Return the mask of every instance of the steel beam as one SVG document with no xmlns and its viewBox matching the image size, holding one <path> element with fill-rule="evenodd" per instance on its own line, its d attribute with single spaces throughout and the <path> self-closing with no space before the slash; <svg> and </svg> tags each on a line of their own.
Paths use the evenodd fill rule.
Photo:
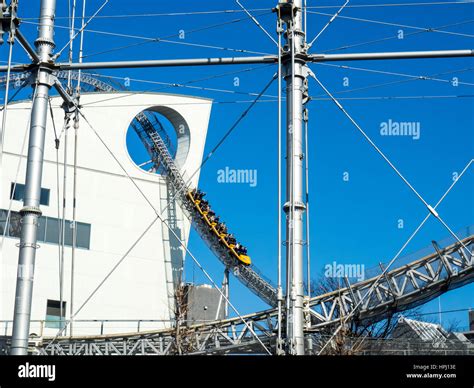
<svg viewBox="0 0 474 388">
<path fill-rule="evenodd" d="M 357 316 L 359 320 L 376 322 L 391 314 L 409 309 L 433 299 L 439 295 L 466 284 L 474 282 L 474 234 L 463 239 L 462 243 L 468 248 L 468 254 L 462 249 L 462 245 L 457 242 L 429 255 L 389 271 L 383 279 L 379 281 L 373 298 L 368 298 L 359 311 Z M 38 353 L 44 355 L 65 354 L 69 355 L 88 354 L 176 354 L 175 337 L 175 328 L 152 331 L 104 335 L 104 334 L 58 338 L 50 345 L 52 338 L 40 338 L 37 347 Z M 210 354 L 249 353 L 261 351 L 258 342 L 250 333 L 240 317 L 221 320 L 188 326 L 181 339 L 188 350 L 188 354 Z M 355 300 L 364 296 L 377 280 L 377 276 L 344 288 L 314 297 L 309 301 L 312 326 L 304 330 L 307 337 L 310 333 L 332 328 L 340 322 L 341 310 L 350 312 L 355 304 Z M 243 316 L 259 335 L 262 342 L 273 348 L 276 346 L 276 335 L 278 328 L 277 309 L 267 310 Z M 415 279 L 416 287 L 412 287 L 409 282 L 403 279 Z M 447 270 L 448 266 L 457 269 L 452 274 Z M 389 283 L 397 285 L 395 293 Z M 438 268 L 436 272 L 431 273 L 430 268 Z"/>
<path fill-rule="evenodd" d="M 359 53 L 337 54 L 317 54 L 309 55 L 309 61 L 314 62 L 325 62 L 346 61 L 369 60 L 405 59 L 434 58 L 470 57 L 474 55 L 474 50 L 449 50 L 427 51 L 392 52 L 370 53 Z"/>
<path fill-rule="evenodd" d="M 213 65 L 251 64 L 277 63 L 278 59 L 277 56 L 256 56 L 254 57 L 239 57 L 217 58 L 176 59 L 162 60 L 128 61 L 110 62 L 106 62 L 62 63 L 57 64 L 57 67 L 62 70 L 74 70 L 97 69 L 137 68 L 160 67 L 202 66 Z"/>
<path fill-rule="evenodd" d="M 29 43 L 25 37 L 22 34 L 18 28 L 15 33 L 15 37 L 20 44 L 31 58 L 34 62 L 39 62 L 40 60 L 39 56 L 36 53 L 34 49 Z"/>
<path fill-rule="evenodd" d="M 247 64 L 265 64 L 278 62 L 278 56 L 267 55 L 269 56 L 235 57 L 217 58 L 177 59 L 133 61 L 98 62 L 80 63 L 61 63 L 54 65 L 54 70 L 76 70 L 99 69 L 138 68 L 170 67 L 193 66 L 220 65 Z M 401 59 L 436 58 L 469 57 L 474 56 L 474 50 L 468 49 L 466 50 L 447 50 L 425 51 L 401 52 L 369 53 L 327 54 L 314 54 L 306 56 L 309 62 L 332 62 L 343 61 L 366 60 Z M 19 64 L 11 66 L 10 72 L 22 72 L 31 69 L 35 65 L 27 64 Z M 9 66 L 0 66 L 0 72 L 7 72 Z"/>
</svg>

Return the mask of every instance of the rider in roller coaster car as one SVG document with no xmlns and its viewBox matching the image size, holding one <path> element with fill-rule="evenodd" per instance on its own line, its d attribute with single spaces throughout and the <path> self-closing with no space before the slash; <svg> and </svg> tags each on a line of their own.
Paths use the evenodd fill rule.
<svg viewBox="0 0 474 388">
<path fill-rule="evenodd" d="M 224 222 L 220 222 L 217 226 L 216 228 L 219 234 L 227 234 L 227 227 Z"/>
<path fill-rule="evenodd" d="M 203 199 L 206 195 L 206 193 L 198 189 L 194 189 L 193 194 L 195 200 L 199 200 L 199 201 Z"/>
<path fill-rule="evenodd" d="M 237 243 L 234 248 L 236 252 L 240 255 L 240 254 L 245 255 L 247 255 L 247 248 L 239 243 Z"/>
<path fill-rule="evenodd" d="M 219 217 L 217 216 L 216 215 L 214 211 L 210 210 L 208 214 L 207 215 L 208 219 L 212 226 L 216 226 L 217 225 L 219 221 Z"/>
<path fill-rule="evenodd" d="M 228 234 L 225 238 L 226 242 L 230 245 L 234 245 L 236 244 L 236 240 L 234 236 L 232 235 L 234 234 Z"/>
<path fill-rule="evenodd" d="M 228 230 L 226 225 L 224 222 L 220 222 L 220 218 L 216 214 L 211 208 L 208 201 L 204 199 L 205 193 L 198 189 L 194 189 L 189 193 L 202 215 L 202 220 L 206 220 L 211 224 L 211 229 L 215 228 L 220 238 L 224 240 L 227 245 L 238 255 L 238 259 L 246 265 L 250 265 L 250 259 L 247 255 L 247 248 L 238 243 L 237 242 L 233 234 L 228 234 Z"/>
<path fill-rule="evenodd" d="M 204 200 L 201 200 L 200 207 L 202 212 L 205 213 L 209 212 L 210 208 L 208 201 Z"/>
</svg>

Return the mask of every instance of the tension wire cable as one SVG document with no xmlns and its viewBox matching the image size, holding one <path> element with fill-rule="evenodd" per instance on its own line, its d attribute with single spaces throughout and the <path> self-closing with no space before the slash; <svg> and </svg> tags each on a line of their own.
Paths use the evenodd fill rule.
<svg viewBox="0 0 474 388">
<path fill-rule="evenodd" d="M 342 19 L 345 19 L 354 21 L 358 21 L 368 23 L 372 23 L 376 24 L 406 28 L 423 31 L 430 32 L 435 32 L 445 34 L 474 38 L 474 35 L 443 30 L 427 27 L 421 27 L 402 24 L 388 22 L 369 19 L 367 19 L 345 16 L 338 16 Z M 308 13 L 313 14 L 324 16 L 333 16 L 330 14 L 312 11 L 308 11 Z"/>
<path fill-rule="evenodd" d="M 388 37 L 375 39 L 373 40 L 356 43 L 351 44 L 337 47 L 332 49 L 324 50 L 320 53 L 328 53 L 341 50 L 346 50 L 350 48 L 373 44 L 374 43 L 378 43 L 389 40 L 398 39 L 400 35 L 396 34 Z M 450 27 L 455 26 L 472 23 L 474 19 L 463 21 L 444 25 L 440 26 L 434 27 L 435 30 L 442 29 Z M 404 34 L 404 38 L 411 36 L 429 32 L 431 32 L 431 29 L 425 29 L 427 30 L 417 31 L 411 32 Z"/>
<path fill-rule="evenodd" d="M 429 205 L 425 200 L 403 175 L 393 164 L 388 158 L 378 147 L 359 125 L 338 101 L 319 80 L 315 75 L 314 78 L 319 85 L 337 106 L 351 122 L 377 152 L 387 163 L 392 169 L 412 191 L 433 215 L 466 250 L 467 248 L 458 237 L 448 226 L 441 218 L 434 208 Z"/>
<path fill-rule="evenodd" d="M 98 34 L 102 35 L 119 37 L 124 38 L 138 39 L 144 41 L 111 49 L 101 52 L 89 54 L 83 58 L 128 48 L 148 43 L 165 43 L 183 45 L 220 50 L 263 55 L 270 55 L 269 53 L 240 49 L 210 45 L 188 42 L 184 42 L 166 39 L 166 37 L 162 38 L 158 37 L 148 37 L 136 35 L 97 30 L 89 29 L 84 29 L 85 32 Z M 66 26 L 56 25 L 55 27 L 59 29 L 70 29 Z M 40 23 L 32 22 L 23 22 L 26 24 L 37 25 Z M 173 34 L 172 37 L 179 35 L 180 34 Z M 187 34 L 194 32 L 190 30 Z"/>
<path fill-rule="evenodd" d="M 225 10 L 191 11 L 185 12 L 152 13 L 134 14 L 98 15 L 94 18 L 98 19 L 130 18 L 153 17 L 196 16 L 227 14 L 240 13 L 244 11 L 237 9 L 227 9 Z M 347 8 L 380 8 L 393 7 L 416 6 L 428 6 L 443 5 L 447 6 L 456 5 L 471 5 L 473 0 L 458 0 L 460 1 L 430 2 L 398 3 L 374 4 L 360 4 L 347 6 Z M 308 6 L 307 9 L 325 9 L 338 8 L 337 5 L 323 5 L 319 6 Z M 252 12 L 270 11 L 270 8 L 252 8 L 254 9 L 247 9 Z M 68 16 L 57 16 L 56 19 L 68 19 Z M 36 20 L 33 18 L 25 17 L 21 20 Z"/>
<path fill-rule="evenodd" d="M 233 72 L 227 72 L 214 75 L 205 78 L 201 78 L 196 80 L 191 80 L 186 82 L 182 84 L 169 83 L 169 86 L 154 88 L 140 91 L 132 92 L 128 92 L 124 94 L 118 95 L 89 103 L 82 104 L 82 106 L 89 106 L 94 105 L 98 103 L 121 99 L 131 96 L 140 94 L 145 93 L 157 92 L 168 89 L 171 87 L 186 87 L 186 85 L 193 83 L 200 82 L 232 74 L 237 74 L 241 72 L 251 71 L 258 70 L 258 67 L 254 67 L 246 69 Z M 113 78 L 120 79 L 121 77 L 106 76 L 95 73 L 88 73 L 91 75 L 102 76 L 100 77 L 115 79 Z M 154 84 L 159 81 L 141 80 L 136 79 L 137 82 L 150 83 Z M 270 66 L 274 66 L 274 64 L 268 64 L 270 65 L 265 65 L 259 68 L 265 68 Z M 199 103 L 180 103 L 181 105 L 196 104 L 201 104 Z M 250 102 L 254 100 L 244 101 L 245 102 Z M 248 95 L 256 94 L 257 96 L 257 93 L 252 93 Z"/>
<path fill-rule="evenodd" d="M 427 221 L 432 214 L 433 213 L 429 212 L 397 253 L 392 259 L 385 267 L 380 275 L 376 279 L 373 284 L 368 291 L 360 300 L 354 307 L 349 315 L 344 319 L 336 330 L 331 337 L 321 349 L 318 354 L 319 356 L 322 352 L 337 334 L 341 329 L 348 319 L 354 315 L 358 307 L 363 303 L 364 299 L 369 298 L 378 283 L 385 275 L 389 269 L 399 257 L 406 247 L 416 235 L 423 226 Z M 472 158 L 467 164 L 459 175 L 457 179 L 452 182 L 452 183 L 439 200 L 434 207 L 436 209 L 443 201 L 449 193 L 468 169 L 474 161 Z"/>
<path fill-rule="evenodd" d="M 63 278 L 62 280 L 62 270 L 61 245 L 59 242 L 61 241 L 62 229 L 61 217 L 60 206 L 60 183 L 59 154 L 59 149 L 60 141 L 58 137 L 55 123 L 53 110 L 51 102 L 51 97 L 48 98 L 49 107 L 49 111 L 51 118 L 53 128 L 54 136 L 55 147 L 56 161 L 56 182 L 57 208 L 58 235 L 58 257 L 59 279 L 59 286 L 61 291 Z"/>
<path fill-rule="evenodd" d="M 278 46 L 278 43 L 271 35 L 259 22 L 243 5 L 238 1 L 240 0 L 235 0 L 236 2 L 241 8 L 256 25 L 259 29 L 263 31 L 263 33 L 269 37 L 272 41 L 274 44 Z"/>
<path fill-rule="evenodd" d="M 167 89 L 171 87 L 186 88 L 205 91 L 218 92 L 222 93 L 243 95 L 250 96 L 256 96 L 260 93 L 252 92 L 243 92 L 235 90 L 227 89 L 222 89 L 214 88 L 199 86 L 191 86 L 186 83 L 183 84 L 177 83 L 158 81 L 145 80 L 127 77 L 112 76 L 108 76 L 100 75 L 101 77 L 106 78 L 116 79 L 123 80 L 128 80 L 131 82 L 137 82 L 144 83 L 162 85 L 166 86 L 158 89 L 154 89 L 154 92 Z M 273 95 L 268 95 L 264 94 L 262 97 L 277 98 L 277 96 Z M 141 94 L 144 92 L 142 91 L 136 93 Z M 233 72 L 234 75 L 239 72 Z M 266 66 L 274 66 L 272 64 Z"/>
<path fill-rule="evenodd" d="M 180 33 L 172 34 L 162 37 L 144 37 L 132 35 L 118 34 L 118 33 L 99 31 L 86 29 L 85 31 L 94 33 L 103 34 L 114 36 L 118 36 L 137 39 L 141 39 L 146 41 L 140 42 L 112 48 L 104 51 L 94 52 L 84 56 L 83 58 L 86 58 L 111 52 L 129 48 L 138 46 L 150 43 L 159 43 L 163 39 L 167 39 L 175 37 L 179 37 Z M 201 27 L 188 31 L 186 31 L 186 36 L 194 33 L 216 28 L 235 23 L 248 20 L 246 16 L 245 18 L 234 19 L 220 23 L 208 25 Z M 265 12 L 257 16 L 267 15 L 273 12 Z M 255 52 L 244 50 L 239 52 L 253 53 Z M 25 23 L 35 24 L 36 23 L 30 22 Z M 63 26 L 58 28 L 64 28 Z"/>
<path fill-rule="evenodd" d="M 28 116 L 28 120 L 26 126 L 23 141 L 20 152 L 18 156 L 19 160 L 18 161 L 15 177 L 15 180 L 13 184 L 13 194 L 16 190 L 20 171 L 21 164 L 23 157 L 23 155 L 27 141 L 29 131 L 28 130 L 31 122 L 31 118 L 32 117 Z M 5 238 L 7 232 L 7 228 L 9 225 L 11 215 L 11 211 L 13 202 L 13 196 L 11 196 L 9 202 L 9 207 L 7 212 L 7 216 L 5 220 L 5 226 L 3 231 L 2 236 L 1 246 L 3 247 Z M 34 101 L 36 97 L 36 92 L 37 88 L 34 88 L 34 93 L 31 102 L 31 108 L 32 108 Z"/>
<path fill-rule="evenodd" d="M 371 8 L 378 7 L 382 8 L 389 7 L 418 6 L 422 6 L 443 5 L 455 5 L 472 4 L 472 0 L 456 0 L 458 1 L 444 2 L 422 2 L 402 3 L 368 4 L 363 4 L 351 5 L 347 8 Z M 333 8 L 337 8 L 337 6 L 325 5 L 320 6 L 311 6 L 307 8 L 309 9 Z"/>
<path fill-rule="evenodd" d="M 92 16 L 88 19 L 86 23 L 81 26 L 81 29 L 74 34 L 69 40 L 55 55 L 55 59 L 57 59 L 62 53 L 75 39 L 87 26 L 100 12 L 104 7 L 108 4 L 109 0 L 105 0 L 104 2 Z M 72 27 L 72 31 L 74 31 L 74 27 Z M 68 28 L 69 30 L 69 27 L 65 27 Z"/>
<path fill-rule="evenodd" d="M 405 79 L 372 84 L 361 87 L 335 91 L 333 94 L 338 94 L 338 95 L 374 89 L 386 86 L 390 86 L 404 84 L 416 81 L 422 81 L 426 80 L 440 82 L 451 82 L 453 81 L 431 78 L 442 75 L 458 73 L 470 71 L 474 68 L 466 68 L 464 69 L 459 69 L 435 74 L 428 76 L 413 76 L 397 73 L 398 76 L 408 78 L 410 79 Z M 312 100 L 330 100 L 330 98 L 322 98 L 328 95 L 324 93 L 312 97 Z M 356 69 L 363 71 L 372 72 L 371 68 L 367 69 L 347 67 L 349 70 Z M 359 97 L 353 99 L 381 99 L 381 97 L 372 97 Z M 463 82 L 461 84 L 468 86 L 474 86 L 474 84 Z M 405 98 L 415 98 L 420 96 L 405 96 Z M 470 95 L 459 95 L 459 97 L 467 97 Z M 343 100 L 346 98 L 338 97 L 339 100 Z M 340 66 L 340 68 L 345 68 L 345 66 Z M 380 71 L 373 71 L 373 72 L 378 73 Z M 394 99 L 399 97 L 394 96 Z M 462 82 L 456 81 L 460 84 Z M 394 73 L 389 75 L 395 75 Z M 436 95 L 431 97 L 437 97 Z M 390 98 L 389 96 L 384 98 Z M 345 99 L 351 99 L 350 97 Z"/>
<path fill-rule="evenodd" d="M 175 191 L 175 195 L 171 199 L 168 204 L 164 207 L 163 212 L 168 208 L 169 204 L 174 201 L 181 192 L 184 187 L 188 187 L 192 179 L 202 168 L 218 149 L 225 141 L 256 104 L 277 77 L 277 73 L 275 73 L 272 78 L 262 90 L 258 95 L 243 112 L 214 147 L 203 160 L 196 170 L 194 171 L 185 183 L 185 186 Z"/>
<path fill-rule="evenodd" d="M 343 69 L 354 70 L 364 72 L 387 75 L 409 78 L 413 81 L 420 80 L 426 80 L 445 83 L 452 83 L 453 80 L 444 79 L 435 77 L 442 75 L 465 72 L 473 70 L 474 68 L 470 67 L 471 68 L 458 69 L 452 70 L 431 75 L 427 76 L 425 75 L 415 75 L 403 73 L 384 71 L 380 70 L 356 67 L 344 65 L 338 65 L 326 63 L 317 63 L 315 64 L 326 66 L 335 67 Z M 371 85 L 354 89 L 345 90 L 345 91 L 334 92 L 334 94 L 341 93 L 345 93 L 355 91 L 364 90 L 370 88 L 389 85 L 406 82 L 405 80 L 401 81 L 394 81 L 383 83 Z M 457 80 L 458 85 L 474 86 L 474 83 L 465 82 Z M 323 94 L 319 96 L 323 96 L 327 94 Z"/>
<path fill-rule="evenodd" d="M 0 154 L 2 153 L 4 142 L 8 108 L 9 98 L 10 79 L 12 60 L 13 48 L 15 36 L 15 29 L 11 27 L 13 27 L 13 21 L 10 17 L 10 28 L 8 41 L 9 45 L 8 61 L 7 65 L 6 86 L 3 108 L 2 121 L 0 132 Z M 0 23 L 4 23 L 1 20 Z"/>
<path fill-rule="evenodd" d="M 166 227 L 191 257 L 196 264 L 222 296 L 242 321 L 243 323 L 257 340 L 269 355 L 271 355 L 271 353 L 252 328 L 228 299 L 217 284 L 216 284 L 212 278 L 202 266 L 186 245 L 169 225 L 161 216 L 160 212 L 156 209 L 149 199 L 130 175 L 118 159 L 86 117 L 82 111 L 81 108 L 76 105 L 76 109 L 93 132 L 109 153 L 125 174 L 130 181 L 136 188 L 155 213 L 157 217 L 145 232 L 146 233 L 156 221 L 158 218 L 165 227 Z M 118 267 L 119 263 L 118 263 L 107 276 L 108 277 Z M 49 347 L 59 334 L 59 332 L 48 345 Z M 120 262 L 124 260 L 125 256 Z M 77 312 L 73 315 L 76 316 Z M 64 327 L 61 332 L 65 329 Z M 65 327 L 67 327 L 66 323 Z"/>
<path fill-rule="evenodd" d="M 323 33 L 334 21 L 339 15 L 342 11 L 348 4 L 350 0 L 346 0 L 346 1 L 339 9 L 331 18 L 326 24 L 308 45 L 308 49 L 312 47 L 312 46 L 315 42 Z"/>
<path fill-rule="evenodd" d="M 219 15 L 220 14 L 224 14 L 241 13 L 244 11 L 237 9 L 229 9 L 227 10 L 203 11 L 177 12 L 161 13 L 126 14 L 108 15 L 99 15 L 94 18 L 99 19 L 107 19 L 130 18 L 154 17 L 177 16 L 203 16 L 211 14 Z M 253 9 L 249 9 L 249 11 L 254 12 L 260 12 L 264 11 L 271 12 L 271 8 L 257 8 Z M 55 19 L 68 19 L 68 16 L 59 16 Z M 35 20 L 35 18 L 22 18 L 25 20 Z M 91 16 L 87 16 L 88 19 Z"/>
</svg>

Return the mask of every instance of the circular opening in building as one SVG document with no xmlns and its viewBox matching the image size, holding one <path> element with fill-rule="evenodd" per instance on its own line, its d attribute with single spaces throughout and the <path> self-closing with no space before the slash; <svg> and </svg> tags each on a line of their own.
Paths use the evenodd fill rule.
<svg viewBox="0 0 474 388">
<path fill-rule="evenodd" d="M 126 144 L 129 155 L 135 164 L 144 171 L 165 175 L 166 173 L 160 157 L 163 145 L 168 154 L 175 160 L 178 148 L 178 133 L 175 126 L 166 115 L 154 109 L 150 108 L 141 112 L 132 120 L 127 131 L 126 140 Z"/>
</svg>

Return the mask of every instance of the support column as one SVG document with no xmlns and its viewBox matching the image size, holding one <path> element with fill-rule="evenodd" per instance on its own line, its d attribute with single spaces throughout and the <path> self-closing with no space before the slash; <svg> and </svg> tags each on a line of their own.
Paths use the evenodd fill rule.
<svg viewBox="0 0 474 388">
<path fill-rule="evenodd" d="M 287 288 L 287 353 L 297 355 L 304 355 L 304 311 L 303 262 L 304 228 L 303 220 L 305 209 L 303 194 L 304 170 L 303 129 L 303 112 L 304 96 L 306 88 L 306 77 L 305 73 L 306 55 L 305 35 L 302 29 L 303 23 L 302 0 L 294 0 L 288 3 L 279 3 L 280 14 L 286 25 L 286 51 L 283 58 L 284 76 L 286 82 L 287 104 L 287 152 L 286 201 L 284 208 L 286 215 L 286 230 Z"/>
<path fill-rule="evenodd" d="M 229 315 L 229 310 L 228 301 L 230 297 L 229 292 L 229 269 L 225 267 L 224 276 L 223 289 L 224 295 L 228 299 L 224 300 L 224 319 L 227 319 Z"/>
<path fill-rule="evenodd" d="M 56 0 L 41 0 L 38 37 L 35 43 L 38 56 L 42 64 L 38 67 L 33 96 L 34 100 L 31 115 L 25 186 L 25 193 L 21 215 L 21 236 L 19 248 L 19 256 L 13 324 L 11 355 L 26 355 L 28 350 L 28 343 L 30 323 L 36 250 L 37 248 L 37 236 L 38 220 L 41 215 L 40 204 L 41 185 L 49 92 L 51 85 L 51 70 L 45 64 L 51 61 L 51 54 L 55 46 L 54 41 L 54 20 Z"/>
</svg>

